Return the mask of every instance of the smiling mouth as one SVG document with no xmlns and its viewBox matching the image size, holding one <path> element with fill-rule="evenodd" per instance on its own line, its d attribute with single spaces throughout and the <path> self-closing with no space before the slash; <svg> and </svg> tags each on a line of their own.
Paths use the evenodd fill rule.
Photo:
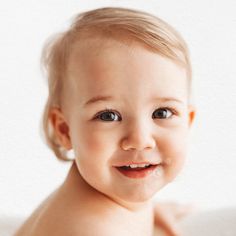
<svg viewBox="0 0 236 236">
<path fill-rule="evenodd" d="M 154 166 L 150 164 L 147 164 L 143 166 L 136 166 L 130 165 L 118 167 L 119 168 L 123 169 L 124 170 L 133 170 L 131 171 L 146 169 L 152 167 L 150 166 Z"/>
<path fill-rule="evenodd" d="M 155 171 L 158 166 L 162 166 L 159 164 L 154 165 L 150 164 L 148 164 L 144 166 L 143 167 L 131 165 L 116 167 L 117 170 L 122 174 L 127 177 L 136 179 L 138 178 L 142 178 L 146 177 L 152 173 L 154 171 Z"/>
</svg>

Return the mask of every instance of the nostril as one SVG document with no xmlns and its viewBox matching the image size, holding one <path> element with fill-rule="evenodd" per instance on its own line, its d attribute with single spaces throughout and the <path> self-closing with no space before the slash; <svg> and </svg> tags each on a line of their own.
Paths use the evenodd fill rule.
<svg viewBox="0 0 236 236">
<path fill-rule="evenodd" d="M 151 140 L 133 140 L 133 141 L 131 140 L 123 141 L 121 145 L 121 148 L 126 151 L 134 150 L 141 151 L 147 149 L 153 149 L 155 146 L 155 140 L 149 139 Z"/>
</svg>

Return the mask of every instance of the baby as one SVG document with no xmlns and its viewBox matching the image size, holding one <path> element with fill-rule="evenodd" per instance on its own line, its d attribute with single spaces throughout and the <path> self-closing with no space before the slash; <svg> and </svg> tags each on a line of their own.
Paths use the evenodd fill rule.
<svg viewBox="0 0 236 236">
<path fill-rule="evenodd" d="M 190 104 L 191 86 L 191 67 L 187 47 L 180 35 L 170 26 L 159 18 L 143 12 L 124 8 L 102 8 L 83 13 L 77 16 L 69 30 L 50 40 L 43 52 L 43 62 L 48 73 L 49 95 L 43 118 L 43 125 L 46 139 L 49 146 L 60 160 L 69 161 L 68 152 L 73 150 L 74 160 L 64 183 L 43 202 L 17 232 L 15 236 L 98 236 L 154 236 L 154 217 L 161 219 L 160 214 L 153 205 L 153 196 L 162 188 L 175 179 L 183 166 L 186 154 L 188 135 L 195 113 L 194 107 Z"/>
</svg>

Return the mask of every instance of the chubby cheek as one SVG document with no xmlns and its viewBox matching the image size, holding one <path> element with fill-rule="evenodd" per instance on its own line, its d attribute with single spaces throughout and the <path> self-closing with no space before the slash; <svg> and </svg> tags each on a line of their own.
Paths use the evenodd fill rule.
<svg viewBox="0 0 236 236">
<path fill-rule="evenodd" d="M 99 166 L 100 171 L 103 167 L 108 167 L 111 156 L 114 151 L 114 142 L 113 137 L 108 136 L 103 132 L 97 129 L 91 128 L 87 126 L 87 127 L 84 125 L 82 126 L 78 127 L 77 131 L 73 136 L 73 146 L 76 156 L 77 160 L 81 167 L 84 166 L 89 166 L 89 170 L 92 171 L 96 171 Z"/>
<path fill-rule="evenodd" d="M 183 168 L 186 156 L 187 146 L 187 132 L 184 130 L 179 130 L 178 132 L 174 133 L 166 134 L 165 138 L 164 136 L 159 147 L 163 160 L 165 164 L 165 175 L 167 182 L 171 181 L 178 175 L 182 168 Z"/>
</svg>

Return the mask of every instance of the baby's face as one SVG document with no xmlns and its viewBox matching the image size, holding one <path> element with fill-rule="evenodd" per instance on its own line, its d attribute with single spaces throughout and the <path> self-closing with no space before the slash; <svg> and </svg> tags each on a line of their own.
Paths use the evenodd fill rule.
<svg viewBox="0 0 236 236">
<path fill-rule="evenodd" d="M 187 139 L 193 113 L 188 104 L 188 96 L 186 70 L 172 61 L 157 54 L 149 51 L 137 43 L 132 46 L 128 46 L 119 42 L 111 41 L 100 43 L 95 41 L 89 46 L 79 46 L 75 48 L 71 56 L 68 68 L 68 77 L 70 86 L 68 96 L 70 106 L 68 112 L 68 124 L 71 143 L 75 153 L 77 166 L 83 178 L 94 188 L 117 201 L 144 201 L 150 198 L 165 185 L 173 180 L 182 168 L 186 154 Z M 152 164 L 145 168 L 133 169 L 124 166 L 132 164 Z"/>
</svg>

